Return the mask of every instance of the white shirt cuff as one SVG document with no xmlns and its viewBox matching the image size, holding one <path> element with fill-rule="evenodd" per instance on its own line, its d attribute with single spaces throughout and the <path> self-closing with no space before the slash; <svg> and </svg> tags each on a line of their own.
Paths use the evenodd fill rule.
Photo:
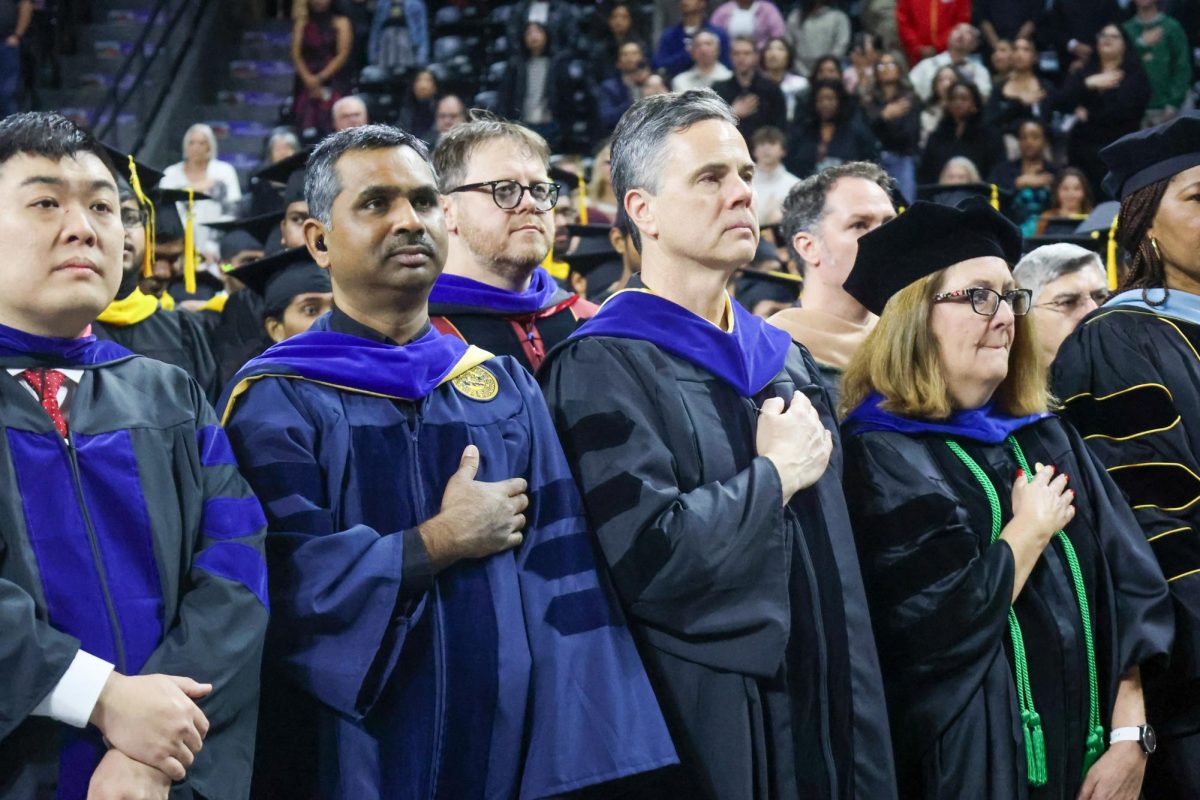
<svg viewBox="0 0 1200 800">
<path fill-rule="evenodd" d="M 33 711 L 33 715 L 48 717 L 77 728 L 85 728 L 114 665 L 79 649 L 67 670 L 54 688 Z"/>
</svg>

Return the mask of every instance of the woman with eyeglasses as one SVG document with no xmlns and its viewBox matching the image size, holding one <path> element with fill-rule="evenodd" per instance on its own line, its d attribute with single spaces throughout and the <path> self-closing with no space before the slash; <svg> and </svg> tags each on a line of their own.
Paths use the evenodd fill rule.
<svg viewBox="0 0 1200 800">
<path fill-rule="evenodd" d="M 901 798 L 1068 798 L 1101 796 L 1137 800 L 1146 749 L 1154 749 L 1141 694 L 1140 667 L 1165 655 L 1173 632 L 1167 589 L 1124 499 L 1077 433 L 1048 412 L 1049 400 L 1030 320 L 1031 292 L 1017 287 L 1009 268 L 1021 254 L 1019 229 L 980 199 L 955 207 L 919 202 L 894 220 L 863 236 L 846 290 L 881 319 L 843 375 L 844 482 L 879 651 L 893 738 Z"/>
<path fill-rule="evenodd" d="M 1162 734 L 1160 752 L 1151 759 L 1147 777 L 1148 798 L 1200 798 L 1200 353 L 1200 118 L 1189 114 L 1164 124 L 1124 137 L 1100 152 L 1109 169 L 1105 187 L 1121 200 L 1116 239 L 1131 257 L 1117 293 L 1065 340 L 1051 371 L 1052 388 L 1065 403 L 1065 415 L 1074 423 L 1129 498 L 1142 534 L 1149 541 L 1172 593 L 1177 631 L 1168 673 L 1147 674 L 1147 699 L 1151 715 Z"/>
</svg>

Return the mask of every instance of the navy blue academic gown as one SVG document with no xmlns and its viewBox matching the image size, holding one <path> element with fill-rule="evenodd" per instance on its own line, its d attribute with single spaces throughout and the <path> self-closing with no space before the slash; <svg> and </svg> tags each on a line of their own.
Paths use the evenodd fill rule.
<svg viewBox="0 0 1200 800">
<path fill-rule="evenodd" d="M 546 797 L 675 762 L 666 727 L 619 610 L 599 575 L 575 488 L 537 386 L 511 358 L 493 358 L 457 377 L 463 364 L 417 399 L 403 399 L 370 379 L 382 370 L 355 370 L 336 386 L 326 374 L 318 383 L 266 359 L 293 352 L 300 367 L 313 365 L 298 348 L 326 342 L 330 358 L 353 358 L 355 337 L 330 333 L 324 318 L 308 333 L 270 349 L 235 378 L 226 425 L 247 477 L 264 503 L 269 521 L 268 549 L 273 607 L 267 662 L 290 690 L 292 752 L 268 754 L 260 767 L 274 774 L 273 791 L 287 797 L 468 798 Z M 531 489 L 523 546 L 480 560 L 464 560 L 434 576 L 415 527 L 438 513 L 441 497 L 466 445 L 474 443 L 482 453 L 478 481 L 525 477 Z M 430 331 L 417 344 L 443 339 L 466 352 L 463 343 Z"/>
</svg>

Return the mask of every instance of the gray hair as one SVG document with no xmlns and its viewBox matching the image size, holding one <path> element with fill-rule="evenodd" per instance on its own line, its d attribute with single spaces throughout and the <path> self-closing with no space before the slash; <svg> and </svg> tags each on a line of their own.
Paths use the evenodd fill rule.
<svg viewBox="0 0 1200 800">
<path fill-rule="evenodd" d="M 408 147 L 416 152 L 430 167 L 436 183 L 436 173 L 430 160 L 427 147 L 420 139 L 398 128 L 380 124 L 370 124 L 333 133 L 318 144 L 308 159 L 305 181 L 305 197 L 309 207 L 309 214 L 328 228 L 332 228 L 332 206 L 342 187 L 335 168 L 338 160 L 347 152 L 353 150 L 361 151 L 403 147 Z"/>
<path fill-rule="evenodd" d="M 1014 278 L 1020 288 L 1032 290 L 1035 303 L 1046 285 L 1062 277 L 1085 269 L 1090 266 L 1094 267 L 1101 275 L 1105 275 L 1105 268 L 1099 255 L 1093 251 L 1073 243 L 1055 243 L 1038 247 L 1027 254 L 1019 261 L 1013 271 Z"/>
<path fill-rule="evenodd" d="M 707 29 L 702 29 L 692 38 L 692 47 L 703 37 L 719 47 L 720 43 L 720 39 L 718 35 Z"/>
<path fill-rule="evenodd" d="M 971 183 L 978 183 L 982 181 L 982 176 L 977 166 L 971 159 L 964 156 L 957 156 L 949 159 L 945 162 L 939 175 L 944 174 L 946 170 L 952 167 L 960 167 L 968 173 Z"/>
<path fill-rule="evenodd" d="M 339 109 L 356 103 L 362 107 L 364 111 L 368 109 L 365 101 L 362 97 L 352 94 L 343 97 L 336 101 L 331 107 L 331 115 L 336 115 Z"/>
<path fill-rule="evenodd" d="M 297 136 L 290 130 L 283 127 L 275 129 L 269 136 L 266 144 L 266 148 L 268 155 L 275 142 L 282 141 L 292 147 L 294 151 L 299 151 L 300 147 L 300 142 Z"/>
<path fill-rule="evenodd" d="M 613 135 L 611 154 L 611 169 L 613 190 L 619 205 L 623 206 L 625 197 L 631 189 L 644 189 L 653 194 L 660 190 L 664 152 L 670 134 L 683 132 L 695 124 L 710 120 L 720 120 L 736 127 L 737 119 L 727 103 L 710 88 L 648 96 L 638 100 L 622 116 Z M 640 233 L 631 221 L 629 229 L 637 249 L 641 251 Z"/>
<path fill-rule="evenodd" d="M 210 152 L 209 156 L 210 160 L 216 160 L 218 156 L 218 146 L 217 139 L 213 130 L 210 126 L 204 123 L 195 123 L 188 128 L 183 137 L 181 144 L 181 152 L 184 160 L 186 161 L 187 153 L 187 140 L 193 132 L 197 131 L 203 134 L 208 142 L 210 148 Z"/>
<path fill-rule="evenodd" d="M 844 178 L 858 178 L 875 183 L 891 197 L 895 197 L 897 189 L 896 181 L 876 163 L 864 161 L 853 161 L 825 168 L 795 184 L 789 192 L 782 206 L 781 231 L 792 260 L 797 263 L 803 261 L 793 247 L 793 238 L 800 232 L 812 233 L 815 227 L 825 215 L 828 195 L 838 181 Z"/>
</svg>

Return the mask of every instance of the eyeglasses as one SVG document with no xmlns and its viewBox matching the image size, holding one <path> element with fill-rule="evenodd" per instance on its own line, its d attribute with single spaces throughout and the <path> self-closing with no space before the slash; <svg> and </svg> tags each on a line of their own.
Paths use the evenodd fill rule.
<svg viewBox="0 0 1200 800">
<path fill-rule="evenodd" d="M 1044 303 L 1039 303 L 1036 307 L 1041 307 L 1067 314 L 1075 313 L 1085 306 L 1089 298 L 1097 306 L 1103 305 L 1110 295 L 1106 289 L 1100 289 L 1089 293 L 1078 293 L 1069 295 Z"/>
<path fill-rule="evenodd" d="M 465 185 L 452 189 L 448 193 L 471 191 L 489 190 L 496 205 L 501 209 L 510 210 L 517 208 L 522 201 L 525 192 L 528 192 L 538 211 L 548 211 L 556 205 L 561 187 L 555 182 L 539 182 L 525 186 L 513 180 L 498 180 Z"/>
<path fill-rule="evenodd" d="M 1015 289 L 1002 294 L 985 287 L 973 287 L 965 289 L 937 294 L 933 299 L 933 303 L 952 302 L 965 302 L 969 300 L 975 313 L 986 316 L 993 316 L 998 312 L 1000 300 L 1007 301 L 1015 316 L 1022 316 L 1030 312 L 1032 292 L 1026 289 Z"/>
<path fill-rule="evenodd" d="M 120 213 L 121 222 L 123 227 L 127 228 L 144 227 L 145 223 L 145 219 L 142 211 L 131 209 L 122 209 Z"/>
</svg>

